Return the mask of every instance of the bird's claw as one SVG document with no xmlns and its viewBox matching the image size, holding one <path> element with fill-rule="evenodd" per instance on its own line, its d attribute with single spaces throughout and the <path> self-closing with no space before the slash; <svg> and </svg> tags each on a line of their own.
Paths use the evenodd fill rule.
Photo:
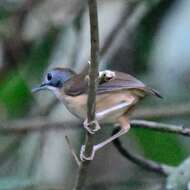
<svg viewBox="0 0 190 190">
<path fill-rule="evenodd" d="M 83 161 L 89 160 L 87 161 L 92 160 L 93 160 L 95 155 L 95 153 L 96 151 L 94 147 L 93 147 L 91 155 L 87 157 L 86 155 L 85 157 L 85 145 L 82 145 L 80 152 L 80 160 Z"/>
<path fill-rule="evenodd" d="M 83 124 L 85 129 L 91 134 L 95 134 L 95 132 L 99 130 L 100 128 L 101 130 L 101 128 L 97 120 L 95 120 L 90 122 L 89 123 L 86 119 Z M 94 124 L 95 128 L 93 128 L 93 129 L 88 126 Z"/>
</svg>

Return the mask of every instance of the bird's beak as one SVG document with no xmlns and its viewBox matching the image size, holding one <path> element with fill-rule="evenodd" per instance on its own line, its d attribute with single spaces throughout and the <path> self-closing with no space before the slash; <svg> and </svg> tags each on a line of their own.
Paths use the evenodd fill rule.
<svg viewBox="0 0 190 190">
<path fill-rule="evenodd" d="M 39 87 L 36 87 L 32 89 L 32 93 L 35 93 L 39 91 L 47 89 L 47 84 L 46 83 L 42 83 Z"/>
</svg>

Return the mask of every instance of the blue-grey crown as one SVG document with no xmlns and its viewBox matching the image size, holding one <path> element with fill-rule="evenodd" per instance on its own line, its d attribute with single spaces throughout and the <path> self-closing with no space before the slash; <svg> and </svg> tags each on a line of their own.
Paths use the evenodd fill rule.
<svg viewBox="0 0 190 190">
<path fill-rule="evenodd" d="M 51 71 L 47 73 L 44 84 L 50 86 L 56 87 L 57 88 L 61 88 L 64 84 L 64 83 L 72 78 L 75 74 L 75 72 L 68 68 L 56 68 Z"/>
</svg>

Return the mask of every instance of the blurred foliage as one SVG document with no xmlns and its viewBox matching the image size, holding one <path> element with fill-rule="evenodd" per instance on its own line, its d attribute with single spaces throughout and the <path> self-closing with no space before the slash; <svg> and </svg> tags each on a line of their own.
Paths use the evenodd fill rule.
<svg viewBox="0 0 190 190">
<path fill-rule="evenodd" d="M 7 113 L 10 116 L 14 118 L 15 117 L 20 117 L 26 114 L 30 106 L 30 102 L 32 97 L 31 94 L 31 90 L 28 86 L 26 82 L 32 79 L 36 81 L 37 81 L 41 80 L 43 71 L 47 66 L 50 54 L 52 50 L 54 42 L 55 42 L 57 31 L 55 30 L 51 30 L 46 37 L 39 42 L 33 45 L 28 56 L 23 58 L 23 60 L 21 60 L 23 66 L 19 71 L 18 69 L 10 72 L 6 78 L 0 86 L 1 89 L 0 94 L 0 101 L 2 105 L 6 107 Z"/>
<path fill-rule="evenodd" d="M 31 96 L 29 92 L 28 93 L 28 88 L 26 85 L 25 81 L 15 73 L 13 75 L 15 76 L 9 78 L 11 79 L 2 87 L 1 86 L 0 99 L 1 101 L 4 106 L 6 107 L 7 111 L 7 112 L 10 116 L 15 117 L 22 116 L 26 111 L 28 107 L 28 103 L 29 97 L 31 100 Z"/>
<path fill-rule="evenodd" d="M 138 28 L 135 40 L 137 56 L 135 61 L 134 68 L 135 73 L 139 74 L 144 75 L 148 74 L 150 69 L 149 64 L 154 64 L 149 61 L 150 53 L 152 49 L 152 44 L 156 33 L 160 26 L 160 23 L 172 5 L 173 5 L 174 1 L 168 0 L 161 3 L 154 9 L 147 14 L 142 21 Z M 179 164 L 187 155 L 187 153 L 185 149 L 179 141 L 179 139 L 175 137 L 177 136 L 141 130 L 136 131 L 135 129 L 134 133 L 145 154 L 145 156 L 151 159 L 161 162 L 173 165 Z M 155 101 L 152 99 L 145 101 L 146 105 L 148 103 L 154 105 Z"/>
<path fill-rule="evenodd" d="M 24 77 L 26 77 L 26 79 L 31 79 L 27 77 L 29 76 L 33 79 L 38 80 L 38 81 L 42 79 L 42 75 L 43 71 L 47 68 L 49 62 L 48 62 L 55 43 L 57 38 L 58 30 L 53 28 L 51 29 L 50 29 L 47 35 L 42 39 L 40 39 L 40 41 L 35 42 L 31 48 L 30 53 L 30 55 L 24 58 L 23 63 L 24 61 L 23 65 L 25 65 Z"/>
<path fill-rule="evenodd" d="M 9 15 L 10 15 L 8 11 L 4 9 L 0 9 L 0 21 L 1 21 L 9 17 Z"/>
<path fill-rule="evenodd" d="M 25 178 L 27 179 L 23 178 L 14 177 L 10 177 L 8 178 L 1 178 L 0 181 L 0 190 L 4 190 L 17 189 L 23 189 L 29 186 L 32 186 L 33 184 L 32 180 Z"/>
<path fill-rule="evenodd" d="M 174 1 L 175 0 L 165 0 L 167 1 L 162 1 L 159 5 L 152 10 L 144 17 L 142 21 L 138 27 L 135 39 L 137 40 L 135 40 L 136 48 L 135 46 L 137 56 L 134 65 L 134 69 L 135 73 L 140 74 L 146 74 L 149 70 L 149 64 L 153 64 L 149 62 L 150 52 L 152 48 L 152 43 L 154 39 L 156 33 L 159 28 L 160 22 L 164 19 L 165 15 L 168 11 L 169 8 L 173 5 Z"/>
<path fill-rule="evenodd" d="M 68 19 L 59 21 L 59 13 L 58 16 L 55 8 L 51 19 L 50 13 L 46 14 L 39 11 L 35 14 L 35 8 L 39 8 L 37 4 L 35 7 L 31 7 L 23 20 L 30 23 L 22 23 L 23 28 L 18 29 L 24 37 L 24 28 L 28 24 L 28 28 L 36 30 L 33 18 L 38 16 L 38 24 L 41 23 L 42 30 L 39 36 L 29 39 L 22 39 L 27 45 L 28 49 L 17 60 L 16 66 L 13 64 L 11 69 L 5 70 L 6 76 L 0 83 L 0 117 L 2 120 L 9 119 L 24 118 L 30 116 L 30 113 L 33 108 L 34 98 L 30 91 L 33 84 L 41 81 L 44 73 L 50 65 L 52 54 L 57 44 L 62 43 L 66 49 L 70 48 L 65 39 L 69 36 L 68 33 L 72 33 L 71 37 L 75 35 L 76 44 L 78 48 L 77 57 L 74 49 L 71 57 L 68 52 L 63 52 L 63 56 L 70 56 L 71 60 L 66 58 L 68 66 L 75 62 L 73 69 L 81 67 L 81 71 L 85 65 L 77 65 L 78 62 L 82 62 L 81 57 L 89 58 L 89 47 L 85 44 L 88 30 L 86 26 L 88 23 L 86 8 L 73 7 L 68 14 Z M 133 51 L 135 51 L 132 66 L 133 73 L 140 78 L 149 75 L 151 71 L 151 66 L 153 63 L 149 62 L 150 55 L 153 48 L 153 44 L 161 25 L 168 13 L 175 3 L 174 0 L 167 0 L 160 3 L 143 18 L 136 32 L 135 30 L 132 35 L 133 41 L 131 47 L 134 47 Z M 181 139 L 174 135 L 162 134 L 151 131 L 138 129 L 131 132 L 136 136 L 135 141 L 131 143 L 138 144 L 138 146 L 147 158 L 172 165 L 177 165 L 187 157 L 188 149 L 190 145 L 185 146 Z M 35 177 L 30 179 L 26 178 L 20 178 L 18 173 L 18 176 L 9 176 L 0 178 L 0 189 L 5 190 L 17 188 L 23 189 L 26 187 L 36 185 L 35 181 Z M 15 13 L 18 9 L 17 6 L 10 8 L 0 5 L 0 27 L 8 29 L 11 22 L 14 29 L 14 21 Z M 124 1 L 112 1 L 101 1 L 100 5 L 102 16 L 108 14 L 110 7 L 119 4 L 116 13 L 121 14 L 118 10 L 122 10 L 126 5 Z M 38 149 L 41 154 L 37 156 L 43 159 L 43 153 L 50 147 L 45 146 L 46 141 L 50 140 L 51 147 L 57 137 L 50 138 L 45 132 L 41 136 Z M 141 189 L 142 182 L 129 177 L 128 181 L 120 185 L 117 189 L 126 189 L 126 185 L 131 190 Z M 7 135 L 0 135 L 0 154 L 4 152 L 5 147 L 17 138 Z M 70 169 L 64 168 L 64 176 L 61 172 L 59 180 L 65 184 L 70 180 L 69 183 L 74 183 L 70 176 L 73 175 L 73 170 L 69 171 Z M 0 35 L 0 42 L 2 45 L 0 52 L 2 52 L 2 61 L 0 69 L 5 66 L 9 57 L 5 57 L 4 53 L 5 43 L 7 35 Z M 142 106 L 153 106 L 156 104 L 167 104 L 167 99 L 162 102 L 151 98 L 143 102 Z M 22 144 L 17 142 L 9 151 L 9 158 L 11 153 L 15 156 Z M 63 109 L 57 114 L 58 108 L 51 110 L 57 118 L 67 114 Z M 105 31 L 109 34 L 106 30 L 109 23 L 105 23 L 99 27 L 101 30 Z M 128 64 L 127 60 L 129 52 L 125 52 L 122 62 Z M 154 83 L 154 76 L 150 76 L 148 83 Z M 109 16 L 109 22 L 115 17 L 112 11 Z M 122 176 L 128 176 L 132 171 L 127 170 Z M 47 160 L 47 167 L 51 167 L 52 160 Z M 44 172 L 46 175 L 46 170 L 40 173 L 36 168 L 37 177 Z M 125 45 L 129 42 L 124 38 L 121 45 Z M 76 6 L 80 2 L 75 0 L 71 5 Z M 179 118 L 173 118 L 166 120 L 168 122 L 177 120 Z M 69 158 L 64 165 L 65 167 L 72 161 Z M 15 161 L 15 168 L 22 169 L 22 165 L 17 166 Z M 97 167 L 105 167 L 101 163 L 97 163 Z M 48 1 L 44 1 L 47 5 L 45 7 L 50 9 L 51 5 L 48 6 Z M 113 166 L 116 167 L 115 161 L 110 158 L 110 162 L 114 162 Z M 54 163 L 59 162 L 56 154 Z M 28 133 L 23 141 L 27 143 Z M 3 157 L 5 159 L 0 160 L 0 165 L 7 159 Z M 43 7 L 43 0 L 38 5 Z M 119 58 L 121 53 L 119 50 L 117 53 Z M 116 66 L 122 70 L 121 64 Z M 138 168 L 138 172 L 143 172 L 141 168 Z M 64 36 L 62 41 L 58 36 Z M 75 26 L 71 30 L 71 23 Z M 64 5 L 62 11 L 65 15 Z M 52 169 L 52 177 L 54 174 L 54 169 Z M 74 8 L 79 11 L 73 12 Z M 41 163 L 38 159 L 34 161 Z M 185 118 L 187 122 L 190 118 Z M 47 182 L 51 181 L 47 177 Z M 76 57 L 79 61 L 74 60 Z M 114 170 L 113 174 L 117 175 Z M 28 17 L 32 17 L 31 21 Z M 78 41 L 82 43 L 78 45 Z M 112 189 L 116 189 L 114 185 Z"/>
<path fill-rule="evenodd" d="M 184 148 L 175 135 L 159 133 L 155 133 L 154 131 L 135 130 L 134 132 L 137 137 L 137 140 L 142 148 L 145 154 L 145 157 L 155 160 L 161 163 L 164 163 L 172 165 L 178 165 L 187 155 L 187 154 Z"/>
</svg>

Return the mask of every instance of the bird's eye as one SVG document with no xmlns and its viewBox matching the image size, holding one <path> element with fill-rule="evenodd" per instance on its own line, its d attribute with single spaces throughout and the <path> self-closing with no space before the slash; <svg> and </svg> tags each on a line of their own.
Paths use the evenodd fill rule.
<svg viewBox="0 0 190 190">
<path fill-rule="evenodd" d="M 53 74 L 49 73 L 47 75 L 47 79 L 49 82 L 52 78 L 52 75 Z"/>
</svg>

